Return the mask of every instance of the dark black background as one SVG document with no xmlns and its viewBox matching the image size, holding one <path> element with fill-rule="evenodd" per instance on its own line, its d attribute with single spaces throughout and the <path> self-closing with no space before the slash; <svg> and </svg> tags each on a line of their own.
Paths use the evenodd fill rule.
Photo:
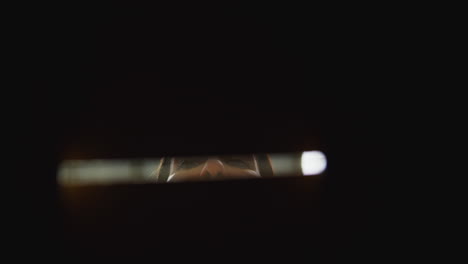
<svg viewBox="0 0 468 264">
<path fill-rule="evenodd" d="M 15 164 L 22 186 L 16 199 L 14 247 L 61 260 L 97 258 L 114 259 L 143 257 L 157 259 L 162 256 L 211 255 L 220 252 L 227 256 L 252 254 L 264 258 L 281 256 L 328 260 L 349 256 L 368 257 L 386 253 L 394 225 L 384 203 L 389 199 L 384 192 L 389 168 L 384 166 L 391 148 L 398 148 L 390 115 L 397 90 L 393 89 L 398 72 L 403 41 L 406 36 L 384 7 L 376 7 L 372 11 L 360 6 L 334 6 L 316 5 L 311 7 L 253 6 L 248 8 L 219 6 L 160 6 L 146 7 L 113 6 L 104 8 L 42 7 L 29 9 L 17 20 L 20 52 L 27 60 L 18 62 L 27 68 L 24 78 L 33 82 L 18 90 L 21 98 L 15 106 L 14 133 L 21 148 Z M 71 231 L 65 227 L 70 215 L 61 202 L 55 179 L 55 167 L 63 158 L 125 158 L 196 154 L 300 151 L 322 149 L 329 159 L 328 176 L 320 181 L 302 178 L 235 183 L 125 187 L 82 190 L 83 202 L 76 204 L 74 222 L 82 224 Z M 119 219 L 112 225 L 100 225 L 110 219 Z M 195 218 L 192 223 L 179 220 Z"/>
</svg>

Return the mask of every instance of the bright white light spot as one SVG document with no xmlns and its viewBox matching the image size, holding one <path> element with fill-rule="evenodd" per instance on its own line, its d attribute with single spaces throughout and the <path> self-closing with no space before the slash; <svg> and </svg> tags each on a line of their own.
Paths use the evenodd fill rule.
<svg viewBox="0 0 468 264">
<path fill-rule="evenodd" d="M 301 159 L 301 163 L 303 175 L 316 175 L 322 173 L 325 169 L 327 165 L 327 161 L 325 156 L 322 152 L 318 151 L 305 151 L 307 152 L 303 152 Z"/>
</svg>

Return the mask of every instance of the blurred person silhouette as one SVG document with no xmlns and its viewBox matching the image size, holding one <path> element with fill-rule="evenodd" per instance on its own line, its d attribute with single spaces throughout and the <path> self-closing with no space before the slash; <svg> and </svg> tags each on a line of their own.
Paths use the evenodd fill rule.
<svg viewBox="0 0 468 264">
<path fill-rule="evenodd" d="M 249 155 L 234 155 L 212 156 L 178 157 L 168 157 L 162 158 L 159 166 L 151 176 L 159 182 L 168 182 L 199 181 L 222 180 L 273 177 L 273 171 L 270 157 L 266 154 L 251 154 Z"/>
</svg>

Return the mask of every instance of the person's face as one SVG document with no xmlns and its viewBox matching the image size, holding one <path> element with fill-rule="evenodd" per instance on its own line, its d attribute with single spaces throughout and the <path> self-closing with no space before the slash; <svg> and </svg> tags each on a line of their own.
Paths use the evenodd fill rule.
<svg viewBox="0 0 468 264">
<path fill-rule="evenodd" d="M 232 156 L 197 157 L 181 158 L 174 158 L 171 167 L 171 173 L 168 179 L 168 182 L 188 181 L 207 180 L 235 179 L 242 178 L 257 178 L 261 176 L 255 159 L 253 155 L 234 155 Z"/>
</svg>

